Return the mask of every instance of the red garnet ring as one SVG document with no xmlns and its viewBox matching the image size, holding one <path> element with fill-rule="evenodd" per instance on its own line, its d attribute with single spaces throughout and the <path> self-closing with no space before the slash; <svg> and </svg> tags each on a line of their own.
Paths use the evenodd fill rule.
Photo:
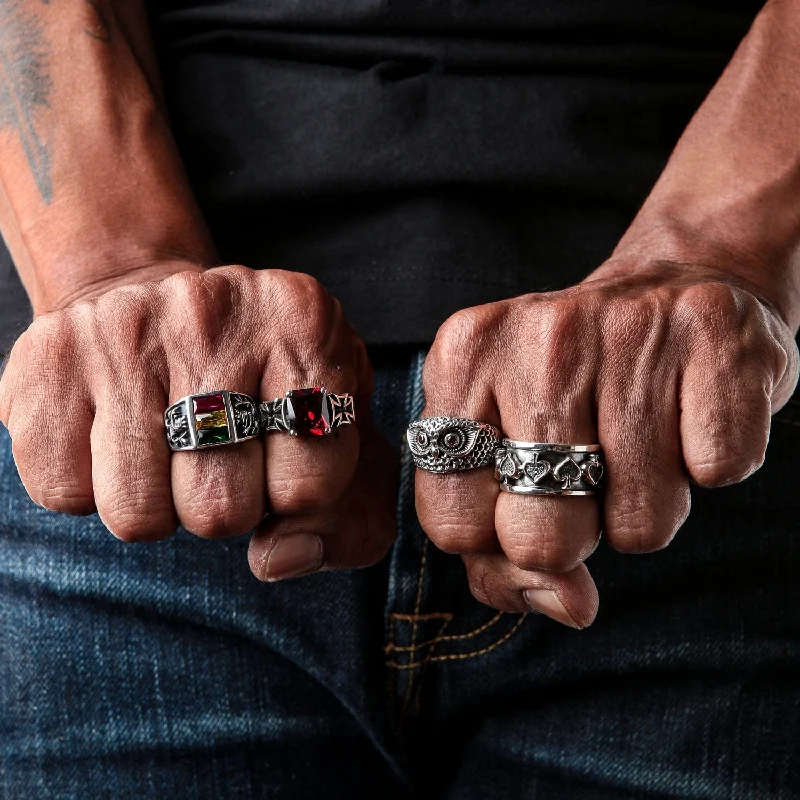
<svg viewBox="0 0 800 800">
<path fill-rule="evenodd" d="M 354 398 L 349 394 L 331 394 L 323 387 L 288 390 L 284 396 L 271 401 L 262 402 L 259 407 L 262 431 L 282 431 L 298 436 L 325 436 L 341 426 L 355 422 Z"/>
</svg>

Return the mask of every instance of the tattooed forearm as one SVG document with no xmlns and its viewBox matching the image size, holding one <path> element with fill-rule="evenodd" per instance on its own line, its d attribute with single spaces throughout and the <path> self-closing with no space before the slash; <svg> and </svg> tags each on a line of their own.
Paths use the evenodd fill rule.
<svg viewBox="0 0 800 800">
<path fill-rule="evenodd" d="M 89 36 L 103 42 L 110 43 L 112 40 L 112 33 L 110 24 L 102 8 L 97 0 L 85 0 L 86 5 L 91 8 L 95 16 L 96 23 L 94 27 L 85 29 L 85 33 Z"/>
<path fill-rule="evenodd" d="M 24 10 L 22 0 L 0 0 L 0 129 L 10 130 L 18 136 L 39 192 L 47 204 L 52 198 L 52 185 L 50 171 L 50 153 L 46 141 L 41 134 L 42 117 L 47 114 L 52 86 L 47 67 L 48 51 L 40 20 Z"/>
<path fill-rule="evenodd" d="M 50 50 L 44 31 L 44 20 L 26 8 L 26 0 L 0 0 L 0 130 L 9 130 L 18 137 L 37 187 L 45 203 L 49 203 L 53 195 L 51 175 L 51 153 L 46 129 L 49 121 L 52 86 L 48 63 Z M 93 39 L 108 43 L 112 42 L 112 28 L 99 0 L 83 0 L 91 16 L 84 33 Z M 52 0 L 42 0 L 42 5 L 50 5 Z"/>
</svg>

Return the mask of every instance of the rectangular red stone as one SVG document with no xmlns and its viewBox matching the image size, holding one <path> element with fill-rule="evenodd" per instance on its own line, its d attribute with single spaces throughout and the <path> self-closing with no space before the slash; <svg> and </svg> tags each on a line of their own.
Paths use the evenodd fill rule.
<svg viewBox="0 0 800 800">
<path fill-rule="evenodd" d="M 225 408 L 224 400 L 222 394 L 214 394 L 201 397 L 193 398 L 194 414 L 203 414 L 226 409 Z"/>
</svg>

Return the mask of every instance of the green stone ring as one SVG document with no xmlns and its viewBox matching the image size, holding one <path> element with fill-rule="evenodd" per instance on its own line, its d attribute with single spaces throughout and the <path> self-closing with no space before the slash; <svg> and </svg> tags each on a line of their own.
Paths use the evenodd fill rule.
<svg viewBox="0 0 800 800">
<path fill-rule="evenodd" d="M 167 440 L 170 447 L 174 451 L 199 449 L 236 443 L 257 437 L 260 431 L 257 403 L 250 397 L 244 394 L 222 390 L 206 393 L 189 395 L 172 404 L 165 413 L 165 421 Z"/>
</svg>

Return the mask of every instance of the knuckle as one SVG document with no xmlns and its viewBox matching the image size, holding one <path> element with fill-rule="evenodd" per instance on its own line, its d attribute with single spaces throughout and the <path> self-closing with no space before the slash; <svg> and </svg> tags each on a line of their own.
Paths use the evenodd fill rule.
<svg viewBox="0 0 800 800">
<path fill-rule="evenodd" d="M 221 276 L 233 282 L 245 282 L 252 281 L 259 272 L 242 264 L 232 263 L 206 270 L 203 274 L 209 274 Z"/>
<path fill-rule="evenodd" d="M 177 520 L 173 504 L 161 502 L 143 487 L 138 488 L 128 484 L 120 484 L 98 497 L 98 513 L 103 523 L 115 537 L 125 542 L 156 541 L 170 537 L 177 526 Z"/>
<path fill-rule="evenodd" d="M 490 305 L 460 310 L 450 317 L 439 328 L 430 352 L 429 357 L 439 369 L 450 370 L 467 361 L 479 346 L 484 342 L 488 330 L 492 325 L 494 314 Z"/>
<path fill-rule="evenodd" d="M 747 458 L 733 455 L 716 455 L 704 458 L 702 457 L 694 459 L 688 464 L 693 480 L 700 486 L 706 488 L 718 488 L 738 483 L 749 477 L 761 467 L 765 458 L 765 451 L 760 456 Z"/>
<path fill-rule="evenodd" d="M 116 538 L 126 543 L 159 541 L 170 537 L 174 532 L 175 526 L 165 518 L 160 522 L 158 515 L 149 513 L 145 516 L 128 514 L 120 512 L 109 517 L 101 515 L 104 524 Z"/>
<path fill-rule="evenodd" d="M 593 336 L 596 326 L 592 321 L 594 315 L 592 304 L 575 298 L 547 299 L 536 301 L 527 313 L 528 321 L 516 326 L 518 344 L 515 362 L 516 381 L 521 390 L 526 377 L 534 366 L 536 377 L 532 390 L 537 398 L 545 399 L 549 416 L 556 417 L 573 411 L 572 406 L 576 403 L 584 404 L 592 356 L 597 344 Z"/>
<path fill-rule="evenodd" d="M 187 501 L 180 514 L 182 524 L 188 531 L 201 538 L 208 539 L 226 538 L 243 535 L 251 530 L 257 524 L 258 510 L 253 503 L 248 503 L 246 499 L 239 497 L 232 493 L 222 491 L 211 493 L 199 493 Z"/>
<path fill-rule="evenodd" d="M 8 427 L 17 381 L 20 376 L 16 366 L 16 360 L 14 360 L 14 350 L 7 361 L 0 378 L 0 418 L 6 427 Z"/>
<path fill-rule="evenodd" d="M 306 308 L 310 303 L 312 307 L 319 304 L 327 303 L 330 296 L 328 292 L 316 278 L 306 273 L 298 272 L 281 272 L 274 273 L 280 276 L 280 286 L 288 299 L 301 308 Z"/>
<path fill-rule="evenodd" d="M 491 571 L 485 563 L 478 560 L 467 564 L 467 572 L 469 589 L 474 598 L 485 605 L 493 606 L 493 593 L 491 587 Z"/>
<path fill-rule="evenodd" d="M 424 490 L 418 482 L 416 499 L 417 515 L 423 529 L 434 544 L 442 551 L 450 554 L 489 552 L 498 549 L 494 526 L 494 506 L 485 504 L 486 499 L 469 484 L 469 479 L 456 475 L 419 476 L 418 481 L 426 481 Z M 439 478 L 435 483 L 429 481 L 430 477 Z"/>
<path fill-rule="evenodd" d="M 568 572 L 578 566 L 581 562 L 580 553 L 566 543 L 551 535 L 533 537 L 528 533 L 519 535 L 506 535 L 502 543 L 504 552 L 512 564 L 525 571 L 540 571 L 560 573 Z"/>
<path fill-rule="evenodd" d="M 689 515 L 691 507 L 691 495 L 689 482 L 684 474 L 675 472 L 656 461 L 649 461 L 644 457 L 637 462 L 642 474 L 635 482 L 620 482 L 610 479 L 604 514 L 604 535 L 609 545 L 618 551 L 631 554 L 656 552 L 668 546 Z M 627 470 L 635 469 L 629 464 Z"/>
<path fill-rule="evenodd" d="M 47 510 L 81 516 L 93 513 L 95 509 L 95 503 L 92 486 L 84 485 L 69 475 L 69 465 L 61 463 L 57 455 L 57 448 L 48 442 L 22 431 L 15 430 L 12 439 L 12 452 L 21 480 L 33 502 Z M 25 425 L 28 431 L 33 426 Z"/>
<path fill-rule="evenodd" d="M 438 518 L 434 521 L 421 522 L 423 528 L 430 539 L 437 548 L 448 554 L 479 553 L 487 551 L 487 533 L 479 527 L 467 524 L 463 521 L 450 520 Z"/>
<path fill-rule="evenodd" d="M 147 290 L 143 286 L 125 286 L 100 296 L 94 300 L 92 315 L 96 330 L 105 338 L 113 337 L 114 350 L 126 354 L 134 354 L 144 362 L 147 358 L 149 325 L 148 308 L 151 302 Z"/>
<path fill-rule="evenodd" d="M 299 514 L 314 513 L 325 509 L 336 499 L 333 495 L 330 484 L 321 477 L 314 477 L 307 475 L 293 477 L 269 477 L 268 482 L 268 495 L 270 510 L 276 514 Z"/>
<path fill-rule="evenodd" d="M 95 511 L 95 503 L 92 491 L 84 487 L 75 485 L 63 480 L 45 478 L 38 486 L 32 499 L 39 505 L 48 510 L 79 516 L 89 515 Z"/>
<path fill-rule="evenodd" d="M 655 552 L 666 548 L 685 519 L 685 516 L 672 526 L 665 526 L 664 520 L 657 517 L 648 509 L 630 507 L 625 509 L 620 509 L 606 520 L 608 540 L 617 551 L 629 554 L 641 554 Z"/>
<path fill-rule="evenodd" d="M 328 320 L 337 306 L 335 300 L 317 279 L 304 273 L 290 272 L 283 272 L 281 281 L 273 285 L 273 291 L 277 294 L 284 309 L 290 312 L 286 318 L 296 322 L 311 323 L 317 320 Z"/>
<path fill-rule="evenodd" d="M 316 362 L 324 352 L 330 350 L 341 344 L 340 338 L 345 328 L 343 324 L 344 316 L 340 303 L 312 276 L 302 273 L 274 270 L 269 270 L 260 285 L 263 307 L 273 311 L 267 318 L 273 321 L 273 329 L 263 333 L 270 348 L 283 352 L 283 358 L 289 361 Z"/>
<path fill-rule="evenodd" d="M 748 306 L 746 293 L 729 284 L 718 282 L 703 282 L 686 287 L 676 298 L 676 312 L 693 331 L 700 334 L 704 340 L 712 344 L 723 344 L 730 341 L 732 330 L 741 328 Z"/>
<path fill-rule="evenodd" d="M 797 344 L 793 339 L 789 345 L 789 349 L 776 339 L 770 337 L 764 341 L 761 351 L 753 356 L 757 366 L 766 363 L 772 378 L 773 385 L 779 383 L 790 370 L 796 377 L 797 369 Z"/>
<path fill-rule="evenodd" d="M 19 356 L 25 365 L 26 371 L 37 376 L 41 380 L 46 380 L 56 375 L 65 366 L 72 364 L 74 353 L 73 331 L 67 312 L 54 312 L 37 318 L 18 342 L 21 350 Z"/>
<path fill-rule="evenodd" d="M 540 346 L 550 351 L 563 351 L 570 341 L 574 341 L 576 333 L 583 330 L 582 320 L 585 315 L 585 301 L 581 302 L 576 299 L 559 298 L 558 300 L 541 300 L 535 304 L 532 316 L 536 338 Z"/>
<path fill-rule="evenodd" d="M 183 338 L 190 340 L 196 348 L 201 342 L 210 345 L 222 335 L 229 320 L 233 302 L 231 281 L 222 273 L 185 271 L 177 273 L 162 281 L 161 286 L 174 312 L 169 319 L 176 321 Z"/>
<path fill-rule="evenodd" d="M 21 345 L 24 341 L 29 347 L 42 341 L 51 340 L 57 341 L 61 339 L 61 334 L 65 325 L 67 317 L 67 311 L 55 311 L 38 316 L 34 319 L 18 341 Z"/>
</svg>

